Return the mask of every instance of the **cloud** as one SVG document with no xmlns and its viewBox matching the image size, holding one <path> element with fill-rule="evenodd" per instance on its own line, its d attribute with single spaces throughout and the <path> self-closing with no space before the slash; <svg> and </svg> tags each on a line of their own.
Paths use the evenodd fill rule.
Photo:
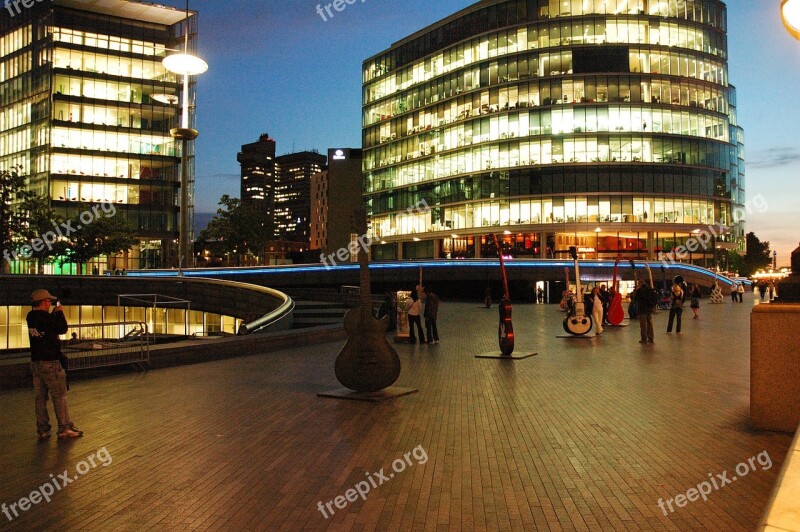
<svg viewBox="0 0 800 532">
<path fill-rule="evenodd" d="M 748 161 L 747 166 L 751 168 L 771 168 L 785 166 L 800 161 L 800 152 L 796 148 L 788 147 L 776 147 L 761 151 L 756 154 L 755 160 Z"/>
</svg>

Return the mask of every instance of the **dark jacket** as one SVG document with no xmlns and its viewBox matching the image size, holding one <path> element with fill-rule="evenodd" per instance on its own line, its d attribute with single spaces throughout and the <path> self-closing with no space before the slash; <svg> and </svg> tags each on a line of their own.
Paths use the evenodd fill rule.
<svg viewBox="0 0 800 532">
<path fill-rule="evenodd" d="M 439 303 L 439 299 L 437 295 L 429 291 L 426 296 L 425 308 L 424 315 L 425 318 L 433 319 L 437 319 L 438 313 Z"/>
<path fill-rule="evenodd" d="M 26 320 L 28 326 L 32 361 L 58 361 L 62 356 L 61 352 L 59 335 L 67 333 L 68 325 L 63 311 L 55 311 L 51 313 L 41 310 L 31 310 L 27 315 Z"/>
<path fill-rule="evenodd" d="M 630 298 L 635 302 L 638 312 L 646 314 L 652 313 L 657 303 L 658 298 L 658 294 L 650 285 L 645 283 L 640 287 L 634 290 Z"/>
</svg>

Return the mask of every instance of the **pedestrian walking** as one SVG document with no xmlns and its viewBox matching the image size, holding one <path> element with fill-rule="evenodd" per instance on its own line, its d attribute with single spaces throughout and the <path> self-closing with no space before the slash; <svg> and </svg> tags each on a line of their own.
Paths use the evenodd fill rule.
<svg viewBox="0 0 800 532">
<path fill-rule="evenodd" d="M 420 343 L 424 343 L 426 342 L 421 323 L 422 303 L 417 294 L 416 290 L 411 292 L 412 304 L 408 311 L 410 338 L 410 343 L 416 343 L 415 324 L 419 333 Z"/>
<path fill-rule="evenodd" d="M 694 283 L 691 293 L 691 307 L 694 314 L 693 319 L 699 319 L 699 311 L 700 305 L 701 291 L 698 285 Z"/>
<path fill-rule="evenodd" d="M 737 290 L 738 296 L 738 301 L 743 304 L 743 298 L 745 291 L 743 283 L 739 283 L 738 286 Z"/>
<path fill-rule="evenodd" d="M 611 302 L 613 298 L 611 294 L 607 288 L 605 284 L 600 286 L 599 296 L 602 303 L 603 309 L 602 320 L 603 324 L 608 322 L 607 318 L 608 312 Z"/>
<path fill-rule="evenodd" d="M 428 343 L 439 343 L 439 338 L 437 325 L 437 321 L 439 305 L 439 298 L 429 287 L 425 287 L 426 303 L 424 313 L 426 331 L 427 333 Z"/>
<path fill-rule="evenodd" d="M 737 302 L 738 296 L 738 283 L 734 282 L 732 285 L 731 290 L 731 294 L 732 302 Z M 762 294 L 762 298 L 763 300 L 763 296 Z"/>
<path fill-rule="evenodd" d="M 763 281 L 758 284 L 758 288 L 760 296 L 760 298 L 762 301 L 764 300 L 767 288 L 766 284 Z"/>
<path fill-rule="evenodd" d="M 31 367 L 35 396 L 35 410 L 38 438 L 46 441 L 51 435 L 51 428 L 47 405 L 48 397 L 52 398 L 53 406 L 58 424 L 58 439 L 75 438 L 82 436 L 83 432 L 77 429 L 71 421 L 68 413 L 67 396 L 66 359 L 61 350 L 61 343 L 59 335 L 67 333 L 68 326 L 62 307 L 57 298 L 44 289 L 38 289 L 32 293 L 31 298 L 33 308 L 26 316 L 29 335 L 31 356 Z"/>
<path fill-rule="evenodd" d="M 595 286 L 592 290 L 591 294 L 592 306 L 592 316 L 596 329 L 596 335 L 601 335 L 603 332 L 604 304 L 601 294 L 601 287 Z"/>
<path fill-rule="evenodd" d="M 774 281 L 770 281 L 768 285 L 769 301 L 772 301 L 774 297 L 775 287 Z"/>
<path fill-rule="evenodd" d="M 676 278 L 676 281 L 671 290 L 671 303 L 667 329 L 667 333 L 671 333 L 673 328 L 673 323 L 677 317 L 676 329 L 676 333 L 681 333 L 681 322 L 683 307 L 684 292 Z"/>
<path fill-rule="evenodd" d="M 636 305 L 640 328 L 640 343 L 644 344 L 648 343 L 654 343 L 654 331 L 652 318 L 652 314 L 658 302 L 659 294 L 648 284 L 640 280 L 637 287 L 631 295 L 631 299 Z"/>
</svg>

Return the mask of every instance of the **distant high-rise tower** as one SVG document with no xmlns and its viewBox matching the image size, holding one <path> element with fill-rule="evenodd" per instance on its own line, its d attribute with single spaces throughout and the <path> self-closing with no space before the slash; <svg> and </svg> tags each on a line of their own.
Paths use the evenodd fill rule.
<svg viewBox="0 0 800 532">
<path fill-rule="evenodd" d="M 241 166 L 241 199 L 243 204 L 256 206 L 263 214 L 265 226 L 269 228 L 273 227 L 273 221 L 275 202 L 275 160 L 276 142 L 265 133 L 260 136 L 257 142 L 243 145 L 237 156 L 237 160 Z"/>
<path fill-rule="evenodd" d="M 275 202 L 274 219 L 275 238 L 295 242 L 310 243 L 311 187 L 311 177 L 324 169 L 327 161 L 327 157 L 315 151 L 304 151 L 280 156 L 276 158 Z"/>
</svg>

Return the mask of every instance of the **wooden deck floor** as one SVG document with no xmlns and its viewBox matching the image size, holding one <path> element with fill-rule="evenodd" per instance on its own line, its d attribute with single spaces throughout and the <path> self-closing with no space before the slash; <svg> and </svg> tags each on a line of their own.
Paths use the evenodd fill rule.
<svg viewBox="0 0 800 532">
<path fill-rule="evenodd" d="M 496 349 L 497 309 L 441 302 L 439 345 L 397 345 L 404 367 L 397 385 L 417 388 L 419 393 L 378 404 L 320 398 L 315 394 L 338 387 L 332 370 L 339 342 L 202 364 L 74 382 L 69 397 L 72 419 L 87 435 L 75 441 L 36 442 L 32 390 L 0 392 L 0 502 L 9 506 L 66 471 L 74 481 L 39 503 L 10 520 L 0 513 L 0 530 L 487 530 L 753 530 L 764 508 L 790 442 L 790 435 L 754 432 L 748 428 L 749 380 L 749 314 L 752 298 L 744 304 L 703 305 L 700 320 L 685 319 L 682 334 L 666 335 L 666 313 L 656 316 L 656 345 L 638 345 L 638 325 L 606 331 L 602 337 L 583 340 L 559 339 L 561 314 L 552 306 L 514 306 L 517 349 L 538 351 L 537 357 L 512 362 L 473 358 L 476 354 Z M 689 502 L 666 516 L 657 505 L 725 472 L 737 480 L 708 494 L 706 501 Z M 99 450 L 107 451 L 111 463 L 91 468 L 82 463 Z M 366 498 L 347 502 L 348 490 L 371 480 Z M 755 461 L 746 475 L 736 475 L 735 466 L 759 455 L 771 468 Z M 326 519 L 318 504 L 336 511 Z"/>
</svg>

